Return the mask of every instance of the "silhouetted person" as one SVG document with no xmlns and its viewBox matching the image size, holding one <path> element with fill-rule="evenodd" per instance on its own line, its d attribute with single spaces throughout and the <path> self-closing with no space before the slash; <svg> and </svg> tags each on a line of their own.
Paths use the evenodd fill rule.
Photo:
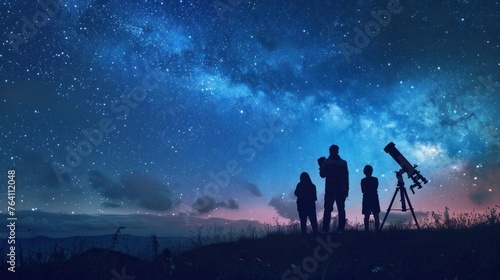
<svg viewBox="0 0 500 280">
<path fill-rule="evenodd" d="M 370 214 L 374 213 L 373 214 L 375 221 L 375 229 L 376 231 L 380 230 L 379 223 L 379 216 L 380 208 L 378 194 L 377 190 L 378 188 L 378 180 L 376 177 L 372 177 L 373 169 L 371 165 L 365 165 L 363 172 L 366 177 L 361 180 L 361 189 L 363 194 L 362 209 L 362 214 L 364 214 L 364 221 L 365 231 L 369 231 L 369 220 Z"/>
<path fill-rule="evenodd" d="M 339 219 L 337 231 L 341 233 L 344 229 L 346 222 L 345 201 L 348 196 L 349 188 L 349 183 L 347 162 L 338 156 L 339 148 L 336 144 L 329 147 L 329 157 L 325 159 L 318 159 L 318 165 L 321 161 L 320 170 L 320 176 L 325 179 L 325 188 L 324 211 L 322 231 L 328 232 L 330 227 L 331 215 L 334 203 L 336 202 L 339 214 Z"/>
<path fill-rule="evenodd" d="M 317 223 L 315 202 L 317 199 L 316 186 L 312 182 L 308 173 L 304 172 L 300 176 L 300 181 L 297 185 L 294 193 L 297 197 L 297 208 L 299 215 L 301 226 L 301 233 L 306 235 L 307 229 L 307 218 L 309 218 L 313 232 L 316 233 L 318 232 L 318 227 Z"/>
</svg>

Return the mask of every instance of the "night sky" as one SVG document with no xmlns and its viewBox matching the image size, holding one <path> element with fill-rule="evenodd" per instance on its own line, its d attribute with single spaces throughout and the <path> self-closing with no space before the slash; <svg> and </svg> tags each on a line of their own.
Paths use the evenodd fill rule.
<svg viewBox="0 0 500 280">
<path fill-rule="evenodd" d="M 379 198 L 385 212 L 396 187 L 394 172 L 401 167 L 382 149 L 391 141 L 430 182 L 409 196 L 418 214 L 450 208 L 451 212 L 483 211 L 500 203 L 500 119 L 500 1 L 392 1 L 193 1 L 71 0 L 65 1 L 45 0 L 37 6 L 36 1 L 2 1 L 0 8 L 1 27 L 0 64 L 0 162 L 3 185 L 7 183 L 7 169 L 16 169 L 16 206 L 19 236 L 31 230 L 50 236 L 113 233 L 118 226 L 127 226 L 128 233 L 170 235 L 181 234 L 199 224 L 241 224 L 241 220 L 265 223 L 298 218 L 293 193 L 301 172 L 309 173 L 318 190 L 318 218 L 323 208 L 324 180 L 319 177 L 316 159 L 328 155 L 328 146 L 336 143 L 350 170 L 350 194 L 345 206 L 350 222 L 361 222 L 361 181 L 363 167 L 370 163 L 379 182 Z M 0 196 L 0 217 L 6 216 L 7 194 Z"/>
</svg>

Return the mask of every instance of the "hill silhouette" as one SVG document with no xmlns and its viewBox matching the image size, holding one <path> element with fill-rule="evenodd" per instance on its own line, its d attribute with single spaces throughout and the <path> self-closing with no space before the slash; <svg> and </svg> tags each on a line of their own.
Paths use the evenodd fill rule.
<svg viewBox="0 0 500 280">
<path fill-rule="evenodd" d="M 277 234 L 258 239 L 206 246 L 183 253 L 175 257 L 176 267 L 175 279 L 444 279 L 496 279 L 500 273 L 500 242 L 498 238 L 500 231 L 500 223 L 494 225 L 463 229 L 390 230 L 377 234 L 353 230 L 331 235 L 330 242 L 339 244 L 325 261 L 313 260 L 318 246 L 317 237 L 311 236 L 304 238 L 299 234 L 285 235 Z M 326 241 L 327 235 L 318 235 Z"/>
<path fill-rule="evenodd" d="M 297 233 L 273 232 L 261 238 L 242 238 L 237 241 L 206 245 L 174 255 L 170 264 L 160 254 L 150 258 L 139 258 L 108 249 L 92 248 L 81 253 L 73 255 L 66 259 L 54 257 L 50 262 L 40 263 L 33 262 L 17 268 L 17 273 L 8 272 L 3 264 L 0 279 L 137 279 L 335 279 L 495 279 L 500 273 L 500 242 L 498 238 L 500 231 L 500 222 L 489 225 L 481 225 L 470 228 L 441 229 L 429 228 L 421 230 L 397 229 L 386 230 L 378 234 L 365 232 L 352 229 L 340 234 L 301 235 Z"/>
</svg>

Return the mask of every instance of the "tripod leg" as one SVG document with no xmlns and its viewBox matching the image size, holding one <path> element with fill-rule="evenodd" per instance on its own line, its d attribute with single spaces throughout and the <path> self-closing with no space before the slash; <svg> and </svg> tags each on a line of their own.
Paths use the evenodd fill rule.
<svg viewBox="0 0 500 280">
<path fill-rule="evenodd" d="M 404 191 L 404 196 L 405 196 L 407 201 L 413 217 L 416 225 L 418 230 L 419 229 L 420 229 L 415 213 L 407 193 L 405 188 Z"/>
<path fill-rule="evenodd" d="M 380 227 L 380 231 L 382 229 L 384 224 L 391 209 L 396 196 L 397 196 L 397 194 L 399 190 L 399 188 L 396 188 L 395 192 L 393 196 L 390 204 L 385 215 L 382 223 Z"/>
</svg>

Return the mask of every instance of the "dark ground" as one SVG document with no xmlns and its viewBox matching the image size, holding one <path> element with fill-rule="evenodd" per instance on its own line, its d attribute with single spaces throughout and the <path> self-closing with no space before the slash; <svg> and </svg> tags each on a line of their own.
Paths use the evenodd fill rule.
<svg viewBox="0 0 500 280">
<path fill-rule="evenodd" d="M 353 230 L 342 233 L 323 234 L 318 236 L 309 235 L 305 238 L 298 234 L 270 233 L 265 238 L 245 239 L 235 242 L 207 245 L 173 256 L 172 262 L 160 256 L 153 261 L 147 261 L 115 251 L 96 248 L 58 260 L 54 255 L 54 261 L 28 264 L 16 268 L 16 273 L 8 272 L 4 263 L 0 275 L 0 279 L 70 279 L 115 280 L 178 279 L 318 279 L 491 279 L 500 279 L 500 222 L 492 225 L 483 225 L 462 229 L 387 230 L 377 234 Z"/>
</svg>

